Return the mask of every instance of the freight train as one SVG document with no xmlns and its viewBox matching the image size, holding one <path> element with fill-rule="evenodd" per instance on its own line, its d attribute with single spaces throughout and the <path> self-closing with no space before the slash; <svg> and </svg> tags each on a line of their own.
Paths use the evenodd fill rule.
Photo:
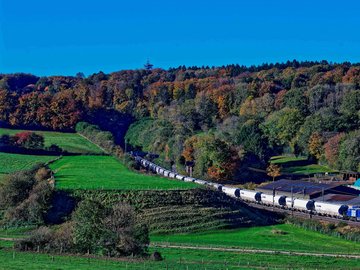
<svg viewBox="0 0 360 270">
<path fill-rule="evenodd" d="M 267 206 L 271 206 L 314 214 L 334 217 L 339 218 L 348 218 L 353 220 L 360 221 L 360 206 L 339 204 L 305 199 L 293 198 L 282 195 L 268 194 L 251 190 L 227 186 L 179 174 L 163 168 L 139 156 L 133 155 L 136 162 L 137 162 L 143 167 L 153 172 L 166 177 L 188 182 L 193 182 L 201 185 L 205 185 L 225 193 L 229 196 L 248 202 L 262 204 Z"/>
</svg>

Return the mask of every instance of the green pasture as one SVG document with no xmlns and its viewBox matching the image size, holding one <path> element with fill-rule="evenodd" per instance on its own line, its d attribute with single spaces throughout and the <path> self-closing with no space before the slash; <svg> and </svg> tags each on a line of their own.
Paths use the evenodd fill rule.
<svg viewBox="0 0 360 270">
<path fill-rule="evenodd" d="M 60 189 L 112 189 L 131 190 L 168 189 L 185 189 L 198 187 L 193 183 L 187 183 L 177 180 L 172 180 L 151 175 L 146 175 L 139 173 L 130 170 L 112 156 L 89 156 L 66 156 L 50 165 L 50 167 L 55 173 L 56 187 Z"/>
<path fill-rule="evenodd" d="M 271 163 L 280 165 L 288 163 L 288 162 L 305 161 L 307 160 L 307 157 L 303 157 L 289 156 L 272 156 L 270 160 Z"/>
<path fill-rule="evenodd" d="M 100 148 L 86 139 L 76 133 L 53 132 L 51 131 L 32 131 L 34 132 L 43 135 L 45 139 L 45 146 L 50 146 L 51 144 L 55 144 L 62 148 L 62 149 L 72 153 L 91 154 L 99 154 L 103 152 Z M 14 135 L 17 133 L 22 132 L 25 130 L 20 130 L 0 128 L 0 136 L 5 134 L 10 135 Z"/>
<path fill-rule="evenodd" d="M 55 255 L 38 253 L 18 252 L 13 252 L 9 243 L 0 242 L 0 269 L 26 269 L 30 270 L 45 269 L 72 270 L 78 270 L 87 269 L 91 270 L 106 269 L 110 270 L 114 269 L 143 270 L 204 270 L 263 269 L 359 269 L 359 262 L 355 259 L 303 256 L 272 254 L 250 254 L 239 252 L 209 251 L 207 250 L 192 250 L 165 248 L 151 248 L 149 252 L 158 251 L 164 256 L 164 261 L 156 262 L 148 260 L 136 259 L 122 259 L 92 258 L 77 256 Z"/>
<path fill-rule="evenodd" d="M 300 163 L 306 161 L 307 159 L 306 157 L 284 156 L 273 156 L 270 161 L 270 163 L 275 164 L 276 164 L 282 167 L 282 173 L 297 174 L 311 174 L 324 173 L 329 172 L 327 173 L 332 173 L 337 172 L 326 166 L 315 164 L 298 165 L 295 163 L 299 162 Z"/>
<path fill-rule="evenodd" d="M 46 156 L 26 155 L 18 154 L 6 153 L 0 152 L 0 180 L 6 174 L 11 173 L 16 171 L 29 169 L 35 165 L 40 163 L 44 163 L 54 159 L 57 157 L 55 156 Z"/>
<path fill-rule="evenodd" d="M 312 252 L 325 253 L 348 254 L 360 254 L 360 243 L 350 241 L 307 230 L 288 224 L 280 224 L 280 225 L 244 228 L 231 230 L 220 230 L 209 232 L 205 232 L 184 234 L 162 235 L 152 235 L 151 242 L 189 245 L 233 247 L 255 249 L 264 249 L 284 251 Z"/>
</svg>

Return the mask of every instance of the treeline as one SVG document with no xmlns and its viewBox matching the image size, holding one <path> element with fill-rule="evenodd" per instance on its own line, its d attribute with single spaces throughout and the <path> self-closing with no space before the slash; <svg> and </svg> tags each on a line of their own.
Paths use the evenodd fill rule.
<svg viewBox="0 0 360 270">
<path fill-rule="evenodd" d="M 71 154 L 61 148 L 57 144 L 52 144 L 49 146 L 45 147 L 45 141 L 44 137 L 40 134 L 30 131 L 24 131 L 12 135 L 4 134 L 0 136 L 0 151 L 3 152 L 17 153 L 21 154 L 44 155 L 66 155 Z"/>
<path fill-rule="evenodd" d="M 136 121 L 125 137 L 133 147 L 160 154 L 162 159 L 170 164 L 175 163 L 180 172 L 187 161 L 195 161 L 195 176 L 216 179 L 247 179 L 250 174 L 246 169 L 249 165 L 262 168 L 266 167 L 270 156 L 286 153 L 306 156 L 340 170 L 359 170 L 360 142 L 360 66 L 348 63 L 332 64 L 325 61 L 317 62 L 301 62 L 294 61 L 280 64 L 266 64 L 256 67 L 244 67 L 237 65 L 218 67 L 182 67 L 165 70 L 161 69 L 145 70 L 127 70 L 106 74 L 100 72 L 87 77 L 38 77 L 22 74 L 0 75 L 0 123 L 15 126 L 28 126 L 55 129 L 74 129 L 78 121 L 86 121 L 111 131 L 119 144 L 130 121 Z M 114 123 L 124 123 L 116 127 Z"/>
</svg>

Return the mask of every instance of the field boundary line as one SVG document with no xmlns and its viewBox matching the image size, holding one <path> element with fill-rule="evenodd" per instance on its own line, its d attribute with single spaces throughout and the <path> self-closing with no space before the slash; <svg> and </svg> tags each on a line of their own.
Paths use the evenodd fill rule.
<svg viewBox="0 0 360 270">
<path fill-rule="evenodd" d="M 360 255 L 344 254 L 319 253 L 302 252 L 292 251 L 271 250 L 263 249 L 258 249 L 236 248 L 217 247 L 201 246 L 176 245 L 169 244 L 154 243 L 149 245 L 151 247 L 166 248 L 172 248 L 185 249 L 196 250 L 227 251 L 231 252 L 254 253 L 275 254 L 290 255 L 303 256 L 324 257 L 345 258 L 360 259 Z"/>
<path fill-rule="evenodd" d="M 76 134 L 80 135 L 82 137 L 91 143 L 95 145 L 99 148 L 105 153 L 109 155 L 111 154 L 102 147 L 96 143 L 92 141 L 88 138 L 82 134 L 77 132 Z"/>
</svg>

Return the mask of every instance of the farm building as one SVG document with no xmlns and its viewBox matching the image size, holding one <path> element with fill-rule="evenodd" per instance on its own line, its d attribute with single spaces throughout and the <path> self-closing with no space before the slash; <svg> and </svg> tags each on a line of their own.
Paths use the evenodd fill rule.
<svg viewBox="0 0 360 270">
<path fill-rule="evenodd" d="M 256 190 L 260 192 L 271 194 L 275 191 L 275 195 L 284 195 L 289 197 L 293 196 L 294 198 L 313 199 L 329 194 L 335 194 L 356 196 L 360 196 L 360 190 L 358 190 L 336 183 L 327 184 L 323 183 L 315 183 L 303 181 L 289 180 L 282 179 L 263 186 L 258 187 Z"/>
<path fill-rule="evenodd" d="M 337 204 L 343 204 L 351 206 L 359 206 L 360 204 L 360 196 L 349 195 L 333 194 L 326 194 L 328 195 L 321 196 L 316 199 L 316 201 L 320 201 Z"/>
</svg>

